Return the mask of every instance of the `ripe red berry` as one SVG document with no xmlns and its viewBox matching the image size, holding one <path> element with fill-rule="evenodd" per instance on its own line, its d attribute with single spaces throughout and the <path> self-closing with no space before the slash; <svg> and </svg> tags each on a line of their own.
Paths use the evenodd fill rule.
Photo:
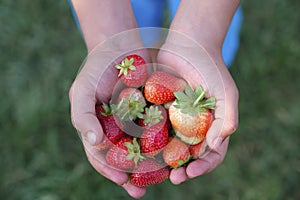
<svg viewBox="0 0 300 200">
<path fill-rule="evenodd" d="M 150 102 L 154 104 L 164 104 L 169 102 L 175 99 L 174 92 L 179 91 L 183 91 L 185 88 L 187 83 L 182 79 L 167 73 L 159 71 L 152 73 L 150 77 L 147 79 L 144 90 L 145 98 Z"/>
<path fill-rule="evenodd" d="M 139 187 L 151 186 L 152 185 L 160 183 L 167 179 L 169 176 L 169 170 L 167 167 L 163 166 L 153 159 L 147 159 L 138 163 L 137 167 L 135 168 L 134 169 L 130 175 L 130 179 L 131 183 Z"/>
<path fill-rule="evenodd" d="M 141 157 L 139 146 L 135 138 L 134 139 L 128 138 L 130 137 L 125 137 L 120 140 L 117 144 L 111 147 L 108 151 L 106 155 L 106 159 L 107 163 L 116 168 L 121 169 L 127 170 L 131 169 L 137 164 L 140 159 L 143 159 L 142 155 Z"/>
<path fill-rule="evenodd" d="M 123 59 L 121 63 L 116 65 L 116 68 L 120 70 L 119 72 L 119 76 L 126 85 L 130 87 L 138 87 L 142 86 L 145 82 L 147 78 L 147 69 L 145 60 L 140 56 L 135 54 L 127 56 Z"/>
<path fill-rule="evenodd" d="M 100 105 L 96 105 L 95 107 L 96 115 L 102 127 L 104 135 L 104 138 L 101 143 L 94 147 L 97 149 L 101 151 L 107 149 L 118 142 L 124 135 L 124 133 L 121 129 L 116 121 L 116 119 L 112 114 L 110 108 L 107 104 L 104 104 Z"/>
<path fill-rule="evenodd" d="M 151 106 L 148 108 L 146 108 L 145 114 L 143 120 L 140 120 L 140 124 L 144 127 L 144 130 L 142 135 L 140 139 L 140 144 L 141 152 L 146 155 L 149 156 L 154 156 L 156 155 L 163 150 L 163 149 L 168 143 L 168 135 L 169 127 L 170 123 L 168 119 L 167 112 L 164 107 L 160 106 Z"/>
</svg>

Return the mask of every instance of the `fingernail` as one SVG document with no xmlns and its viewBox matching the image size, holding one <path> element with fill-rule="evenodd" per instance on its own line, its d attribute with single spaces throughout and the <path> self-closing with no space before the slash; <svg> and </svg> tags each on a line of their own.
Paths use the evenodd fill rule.
<svg viewBox="0 0 300 200">
<path fill-rule="evenodd" d="M 88 132 L 87 135 L 87 140 L 90 145 L 94 146 L 96 142 L 96 134 L 92 132 Z"/>
<path fill-rule="evenodd" d="M 212 149 L 214 149 L 221 145 L 222 141 L 223 143 L 223 138 L 222 137 L 218 137 L 214 140 Z"/>
</svg>

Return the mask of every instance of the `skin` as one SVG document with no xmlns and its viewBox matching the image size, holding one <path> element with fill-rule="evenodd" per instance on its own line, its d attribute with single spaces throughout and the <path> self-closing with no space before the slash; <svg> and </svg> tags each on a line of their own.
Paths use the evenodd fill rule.
<svg viewBox="0 0 300 200">
<path fill-rule="evenodd" d="M 171 30 L 166 42 L 158 53 L 157 62 L 171 66 L 193 86 L 202 83 L 205 90 L 209 89 L 208 95 L 216 96 L 217 102 L 215 113 L 216 118 L 207 135 L 207 143 L 213 149 L 208 155 L 191 163 L 186 167 L 182 167 L 171 171 L 170 178 L 172 183 L 179 184 L 187 180 L 209 172 L 222 162 L 226 153 L 230 135 L 236 130 L 238 122 L 238 91 L 232 78 L 223 61 L 221 53 L 221 47 L 231 19 L 239 3 L 235 0 L 224 1 L 214 0 L 182 0 L 171 26 Z M 96 159 L 89 147 L 101 143 L 103 132 L 95 114 L 95 103 L 100 100 L 106 102 L 110 99 L 111 91 L 118 80 L 110 77 L 117 77 L 117 71 L 112 68 L 111 64 L 120 51 L 127 52 L 133 49 L 139 49 L 134 53 L 138 53 L 145 58 L 146 62 L 150 61 L 148 53 L 143 48 L 137 32 L 133 32 L 126 40 L 119 38 L 119 42 L 106 41 L 112 36 L 123 31 L 135 29 L 137 26 L 129 0 L 111 0 L 107 1 L 99 0 L 72 0 L 79 20 L 89 55 L 82 69 L 74 81 L 70 89 L 71 116 L 73 125 L 82 135 L 87 156 L 92 166 L 101 174 L 122 187 L 134 198 L 139 198 L 145 195 L 147 189 L 137 187 L 129 183 L 127 174 L 112 168 Z M 179 55 L 184 55 L 188 60 L 200 64 L 195 67 Z M 182 42 L 182 34 L 190 38 L 192 42 Z M 100 43 L 104 44 L 102 49 L 92 50 Z M 97 83 L 101 76 L 101 84 Z M 209 79 L 203 79 L 209 75 Z M 103 67 L 99 67 L 100 62 Z M 201 68 L 201 74 L 198 73 Z"/>
</svg>

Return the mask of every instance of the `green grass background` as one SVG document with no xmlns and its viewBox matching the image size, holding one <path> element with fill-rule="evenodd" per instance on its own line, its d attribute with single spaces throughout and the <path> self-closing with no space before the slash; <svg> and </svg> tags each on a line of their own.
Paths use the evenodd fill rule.
<svg viewBox="0 0 300 200">
<path fill-rule="evenodd" d="M 67 1 L 24 0 L 0 0 L 0 96 L 0 144 L 0 199 L 30 200 L 35 199 L 49 200 L 66 199 L 98 199 L 102 200 L 131 199 L 124 190 L 97 173 L 87 161 L 80 140 L 70 122 L 68 90 L 76 75 L 78 69 L 86 55 L 85 47 L 72 17 Z M 300 11 L 300 0 L 264 0 L 242 1 L 244 12 L 244 22 L 241 34 L 241 45 L 236 59 L 230 70 L 240 91 L 240 122 L 238 131 L 232 136 L 227 155 L 223 163 L 211 173 L 189 181 L 178 186 L 173 185 L 168 181 L 149 188 L 144 200 L 157 199 L 191 200 L 198 199 L 241 199 L 245 200 L 286 199 L 300 199 L 300 84 Z"/>
</svg>

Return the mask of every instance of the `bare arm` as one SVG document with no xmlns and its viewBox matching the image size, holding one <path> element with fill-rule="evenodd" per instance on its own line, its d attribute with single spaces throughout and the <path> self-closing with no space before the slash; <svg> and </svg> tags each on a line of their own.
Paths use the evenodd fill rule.
<svg viewBox="0 0 300 200">
<path fill-rule="evenodd" d="M 210 53 L 214 55 L 221 52 L 222 45 L 230 23 L 233 16 L 239 4 L 239 0 L 182 0 L 170 28 L 188 35 L 189 36 L 194 39 L 200 44 Z"/>
<path fill-rule="evenodd" d="M 107 38 L 115 34 L 129 29 L 136 28 L 137 26 L 133 11 L 131 5 L 130 0 L 76 0 L 72 0 L 74 8 L 77 14 L 79 21 L 83 34 L 88 50 L 88 51 L 92 50 L 95 46 Z"/>
</svg>

